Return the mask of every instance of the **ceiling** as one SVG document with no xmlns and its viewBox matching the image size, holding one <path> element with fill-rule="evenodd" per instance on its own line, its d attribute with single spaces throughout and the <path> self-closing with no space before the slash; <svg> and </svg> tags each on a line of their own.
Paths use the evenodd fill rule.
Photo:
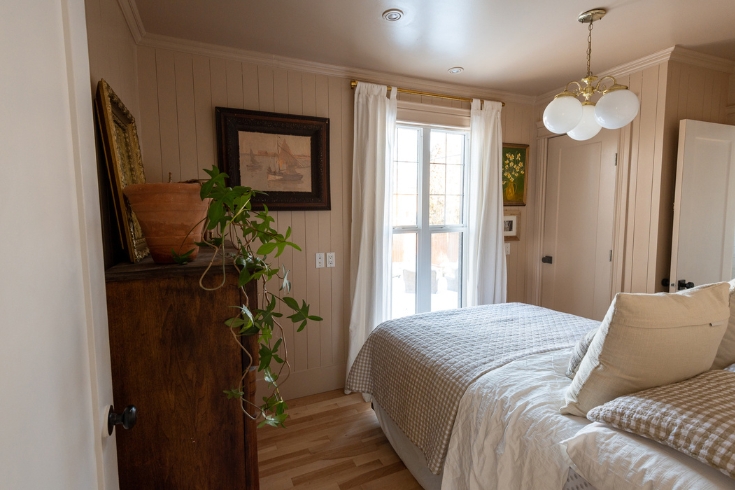
<svg viewBox="0 0 735 490">
<path fill-rule="evenodd" d="M 594 72 L 600 72 L 677 44 L 704 53 L 735 60 L 735 0 L 608 0 L 605 4 L 592 0 L 180 0 L 137 0 L 137 5 L 145 30 L 149 33 L 311 61 L 529 95 L 541 95 L 585 74 L 587 26 L 577 22 L 577 15 L 584 10 L 600 7 L 608 9 L 608 15 L 594 26 L 592 68 Z M 382 11 L 399 7 L 405 14 L 401 21 L 390 23 L 381 18 Z M 455 66 L 464 66 L 464 73 L 450 75 L 446 70 Z"/>
</svg>

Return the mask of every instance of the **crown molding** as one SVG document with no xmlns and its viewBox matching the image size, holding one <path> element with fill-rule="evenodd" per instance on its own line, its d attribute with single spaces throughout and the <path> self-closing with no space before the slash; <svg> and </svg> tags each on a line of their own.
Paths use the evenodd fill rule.
<svg viewBox="0 0 735 490">
<path fill-rule="evenodd" d="M 677 45 L 627 63 L 612 68 L 603 72 L 599 76 L 612 76 L 618 78 L 642 71 L 647 68 L 669 61 L 674 61 L 684 63 L 690 65 L 726 73 L 735 73 L 735 63 L 731 60 L 726 59 L 701 53 Z M 563 90 L 563 86 L 558 89 L 548 92 L 537 97 L 536 103 L 543 103 L 551 100 L 557 94 Z"/>
<path fill-rule="evenodd" d="M 193 41 L 155 34 L 147 33 L 142 38 L 138 45 L 183 52 L 210 57 L 250 63 L 323 75 L 358 79 L 363 81 L 439 93 L 445 93 L 465 97 L 500 100 L 506 102 L 533 105 L 536 97 L 472 86 L 452 84 L 389 73 L 315 62 L 212 44 Z"/>
<path fill-rule="evenodd" d="M 118 0 L 118 3 L 121 9 L 133 38 L 137 44 L 140 44 L 142 39 L 146 36 L 146 32 L 136 4 L 136 0 Z"/>
<path fill-rule="evenodd" d="M 676 61 L 690 65 L 726 73 L 735 73 L 735 62 L 731 60 L 697 52 L 680 46 L 675 46 L 670 58 L 671 61 Z"/>
</svg>

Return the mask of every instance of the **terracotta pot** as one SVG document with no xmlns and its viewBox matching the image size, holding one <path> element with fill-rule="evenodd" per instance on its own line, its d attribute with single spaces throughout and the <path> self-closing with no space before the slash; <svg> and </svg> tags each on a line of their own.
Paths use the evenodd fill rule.
<svg viewBox="0 0 735 490">
<path fill-rule="evenodd" d="M 197 256 L 199 247 L 193 243 L 201 241 L 204 222 L 209 202 L 200 200 L 200 185 L 196 183 L 148 183 L 127 185 L 123 190 L 139 222 L 152 257 L 156 263 L 175 263 L 172 253 L 172 249 L 179 255 L 194 249 L 188 259 L 192 260 Z"/>
</svg>

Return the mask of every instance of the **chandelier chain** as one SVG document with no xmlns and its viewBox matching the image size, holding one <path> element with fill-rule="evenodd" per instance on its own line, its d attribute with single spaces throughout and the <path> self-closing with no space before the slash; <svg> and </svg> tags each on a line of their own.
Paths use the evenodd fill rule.
<svg viewBox="0 0 735 490">
<path fill-rule="evenodd" d="M 591 47 L 592 37 L 593 21 L 590 21 L 588 28 L 588 37 L 587 60 L 587 77 L 590 77 L 592 75 L 591 68 L 591 53 L 592 49 Z"/>
</svg>

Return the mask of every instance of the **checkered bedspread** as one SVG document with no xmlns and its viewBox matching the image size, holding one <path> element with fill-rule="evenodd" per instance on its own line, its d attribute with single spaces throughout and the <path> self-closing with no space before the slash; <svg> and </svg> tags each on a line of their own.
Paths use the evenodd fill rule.
<svg viewBox="0 0 735 490">
<path fill-rule="evenodd" d="M 509 362 L 534 354 L 570 347 L 588 331 L 599 326 L 599 322 L 534 306 L 517 303 L 508 303 L 421 314 L 386 322 L 377 327 L 368 339 L 355 360 L 346 383 L 347 390 L 371 394 L 409 439 L 422 450 L 433 474 L 441 472 L 459 402 L 467 387 L 482 375 Z"/>
</svg>

